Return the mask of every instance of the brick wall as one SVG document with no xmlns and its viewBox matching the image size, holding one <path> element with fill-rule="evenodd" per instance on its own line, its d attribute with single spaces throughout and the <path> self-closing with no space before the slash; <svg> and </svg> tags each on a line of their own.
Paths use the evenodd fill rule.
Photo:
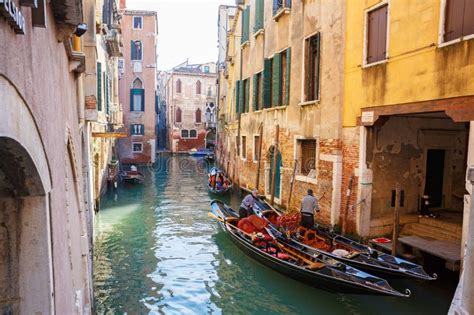
<svg viewBox="0 0 474 315">
<path fill-rule="evenodd" d="M 356 126 L 355 128 L 345 128 L 343 131 L 342 151 L 343 155 L 342 178 L 341 203 L 340 221 L 342 224 L 345 210 L 347 206 L 347 199 L 346 194 L 349 186 L 349 182 L 352 174 L 356 175 L 354 171 L 358 168 L 359 156 L 359 130 Z M 357 197 L 358 177 L 353 176 L 352 191 L 349 202 L 349 209 L 347 215 L 346 232 L 356 234 L 356 226 L 357 218 L 356 207 L 351 207 L 357 203 Z"/>
</svg>

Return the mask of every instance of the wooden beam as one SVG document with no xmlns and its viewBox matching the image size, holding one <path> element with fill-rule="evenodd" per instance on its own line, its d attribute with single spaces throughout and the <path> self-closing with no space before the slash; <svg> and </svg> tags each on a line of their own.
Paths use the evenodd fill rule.
<svg viewBox="0 0 474 315">
<path fill-rule="evenodd" d="M 128 137 L 128 133 L 126 132 L 93 132 L 92 135 L 92 137 L 97 138 L 124 138 Z"/>
<path fill-rule="evenodd" d="M 474 120 L 474 95 L 465 96 L 416 102 L 370 107 L 366 107 L 361 109 L 362 114 L 358 123 L 364 126 L 373 126 L 381 116 L 386 116 L 435 112 L 443 112 L 455 122 L 466 122 Z"/>
</svg>

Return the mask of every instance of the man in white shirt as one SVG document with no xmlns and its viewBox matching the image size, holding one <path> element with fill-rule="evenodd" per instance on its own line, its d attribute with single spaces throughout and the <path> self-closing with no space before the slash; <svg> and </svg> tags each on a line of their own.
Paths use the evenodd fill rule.
<svg viewBox="0 0 474 315">
<path fill-rule="evenodd" d="M 313 229 L 314 227 L 314 216 L 315 212 L 319 212 L 320 211 L 317 199 L 314 197 L 313 192 L 310 188 L 307 192 L 308 194 L 302 199 L 301 204 L 301 220 L 300 225 L 304 227 L 309 229 Z"/>
<path fill-rule="evenodd" d="M 243 199 L 241 205 L 240 204 L 239 214 L 240 218 L 244 218 L 252 214 L 253 214 L 253 207 L 258 197 L 258 191 L 255 189 Z"/>
</svg>

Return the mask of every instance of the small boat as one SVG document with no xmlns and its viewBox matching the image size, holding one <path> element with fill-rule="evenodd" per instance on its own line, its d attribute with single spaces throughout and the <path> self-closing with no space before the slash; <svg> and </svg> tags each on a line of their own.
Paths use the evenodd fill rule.
<svg viewBox="0 0 474 315">
<path fill-rule="evenodd" d="M 208 186 L 209 192 L 216 194 L 223 194 L 228 192 L 232 190 L 233 185 L 231 180 L 227 177 L 223 171 L 215 167 L 214 167 L 209 171 L 208 178 Z M 219 176 L 222 176 L 222 185 L 218 185 L 217 183 Z"/>
<path fill-rule="evenodd" d="M 406 278 L 426 280 L 434 280 L 438 278 L 436 274 L 430 275 L 424 270 L 422 266 L 377 250 L 371 247 L 352 240 L 343 236 L 332 232 L 328 229 L 318 225 L 315 226 L 315 230 L 306 230 L 301 227 L 296 229 L 292 228 L 288 229 L 281 225 L 275 225 L 275 220 L 270 217 L 275 216 L 283 216 L 274 209 L 271 209 L 267 204 L 259 200 L 254 208 L 259 216 L 269 219 L 271 225 L 275 227 L 284 234 L 290 235 L 293 240 L 306 250 L 310 254 L 322 253 L 353 267 L 382 277 L 397 278 Z M 299 219 L 293 225 L 299 226 Z"/>
<path fill-rule="evenodd" d="M 199 157 L 197 156 L 203 157 L 207 157 L 211 155 L 213 155 L 213 151 L 212 151 L 208 149 L 197 149 L 193 148 L 189 152 L 188 151 L 189 155 Z"/>
<path fill-rule="evenodd" d="M 404 294 L 391 287 L 387 281 L 356 269 L 320 253 L 316 256 L 312 257 L 289 246 L 286 242 L 293 242 L 290 238 L 285 241 L 280 240 L 282 235 L 274 229 L 266 229 L 267 233 L 263 237 L 262 233 L 250 234 L 239 228 L 239 219 L 235 211 L 218 200 L 213 200 L 211 204 L 211 211 L 210 216 L 218 220 L 220 225 L 224 231 L 239 248 L 247 254 L 267 267 L 293 278 L 318 288 L 330 291 L 352 294 L 386 295 L 390 296 L 407 297 L 411 294 L 408 288 Z"/>
<path fill-rule="evenodd" d="M 146 177 L 140 172 L 139 172 L 136 166 L 132 165 L 128 171 L 127 170 L 123 170 L 120 174 L 120 178 L 124 181 L 133 182 L 141 182 Z"/>
</svg>

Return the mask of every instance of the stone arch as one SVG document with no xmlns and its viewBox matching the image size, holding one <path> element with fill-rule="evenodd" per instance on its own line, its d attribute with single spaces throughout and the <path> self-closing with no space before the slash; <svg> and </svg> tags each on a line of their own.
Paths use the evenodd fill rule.
<svg viewBox="0 0 474 315">
<path fill-rule="evenodd" d="M 35 121 L 27 104 L 10 81 L 0 75 L 0 112 L 2 112 L 2 124 L 0 124 L 0 250 L 6 255 L 0 255 L 0 309 L 0 313 L 9 313 L 32 314 L 41 313 L 45 314 L 54 313 L 51 238 L 49 204 L 48 194 L 51 190 L 51 180 L 50 171 L 43 143 Z"/>
<path fill-rule="evenodd" d="M 143 87 L 143 81 L 138 77 L 136 77 L 132 83 L 132 88 L 137 89 L 142 89 Z"/>
</svg>

